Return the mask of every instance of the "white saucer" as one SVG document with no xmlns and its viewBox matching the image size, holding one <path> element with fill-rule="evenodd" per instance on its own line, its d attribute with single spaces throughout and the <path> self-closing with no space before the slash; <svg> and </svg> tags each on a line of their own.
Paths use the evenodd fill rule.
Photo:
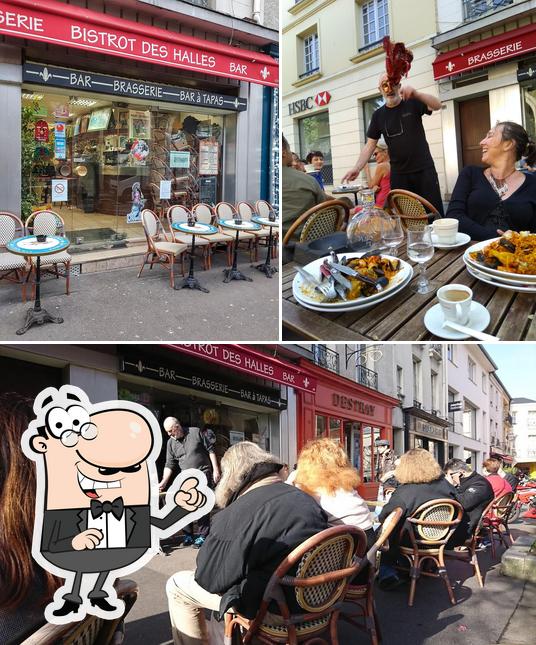
<svg viewBox="0 0 536 645">
<path fill-rule="evenodd" d="M 444 243 L 440 243 L 438 240 L 438 236 L 433 232 L 431 236 L 434 247 L 442 249 L 450 249 L 459 247 L 464 245 L 470 242 L 471 240 L 470 236 L 464 233 L 458 232 L 456 236 L 456 242 L 448 244 Z"/>
<path fill-rule="evenodd" d="M 443 327 L 444 315 L 439 303 L 428 310 L 424 318 L 425 327 L 434 335 L 445 339 L 454 340 L 459 340 L 471 338 L 472 337 L 447 327 Z M 465 326 L 469 327 L 477 331 L 483 331 L 488 327 L 490 320 L 490 315 L 488 311 L 484 306 L 477 302 L 473 301 L 471 307 L 469 319 Z"/>
</svg>

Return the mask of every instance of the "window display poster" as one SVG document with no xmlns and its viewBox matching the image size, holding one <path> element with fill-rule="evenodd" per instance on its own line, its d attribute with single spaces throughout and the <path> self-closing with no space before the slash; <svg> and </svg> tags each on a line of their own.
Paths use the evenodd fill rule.
<svg viewBox="0 0 536 645">
<path fill-rule="evenodd" d="M 183 168 L 190 169 L 190 152 L 176 151 L 170 151 L 170 168 Z"/>
<path fill-rule="evenodd" d="M 133 139 L 150 139 L 150 134 L 151 130 L 150 123 L 150 111 L 142 111 L 130 110 L 129 115 L 129 136 Z"/>
<path fill-rule="evenodd" d="M 244 436 L 245 438 L 244 432 L 236 431 L 230 431 L 229 434 L 229 440 L 230 446 L 231 446 L 237 443 L 244 441 Z"/>
<path fill-rule="evenodd" d="M 110 119 L 111 113 L 111 108 L 104 108 L 102 109 L 93 111 L 89 119 L 89 123 L 87 127 L 88 132 L 94 131 L 107 130 Z"/>
<path fill-rule="evenodd" d="M 54 147 L 54 155 L 58 160 L 62 160 L 66 159 L 66 127 L 64 123 L 55 123 L 54 132 L 55 132 Z"/>
<path fill-rule="evenodd" d="M 64 179 L 62 180 L 58 180 L 52 179 L 51 184 L 52 202 L 61 202 L 68 201 L 68 181 Z"/>
<path fill-rule="evenodd" d="M 171 180 L 162 180 L 160 183 L 160 199 L 170 199 L 171 197 Z"/>
<path fill-rule="evenodd" d="M 218 142 L 206 140 L 207 141 L 200 141 L 199 146 L 199 175 L 218 175 L 219 159 L 219 146 Z"/>
</svg>

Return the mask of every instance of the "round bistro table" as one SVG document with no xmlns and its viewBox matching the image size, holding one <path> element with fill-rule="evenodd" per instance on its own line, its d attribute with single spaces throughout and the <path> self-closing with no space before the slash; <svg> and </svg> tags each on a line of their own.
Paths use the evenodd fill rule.
<svg viewBox="0 0 536 645">
<path fill-rule="evenodd" d="M 224 270 L 225 277 L 223 282 L 227 283 L 233 280 L 238 280 L 253 281 L 252 278 L 247 277 L 237 269 L 237 256 L 240 231 L 249 232 L 261 230 L 261 225 L 254 222 L 245 220 L 240 224 L 236 224 L 234 219 L 222 220 L 221 218 L 218 222 L 220 226 L 236 231 L 234 246 L 233 261 L 232 267 Z"/>
<path fill-rule="evenodd" d="M 41 273 L 40 257 L 44 255 L 50 255 L 64 250 L 69 247 L 70 241 L 65 237 L 47 235 L 45 242 L 38 242 L 35 234 L 14 239 L 8 242 L 6 246 L 7 250 L 13 254 L 36 258 L 36 288 L 34 306 L 27 311 L 25 325 L 16 332 L 17 335 L 22 335 L 34 325 L 41 325 L 48 322 L 59 324 L 63 323 L 63 318 L 59 317 L 53 316 L 41 307 L 40 293 Z"/>
<path fill-rule="evenodd" d="M 363 186 L 359 185 L 351 185 L 341 188 L 334 188 L 331 192 L 331 194 L 336 195 L 340 195 L 353 194 L 356 207 L 358 204 L 358 197 L 359 193 L 363 190 Z"/>
<path fill-rule="evenodd" d="M 190 258 L 189 275 L 185 277 L 180 285 L 174 287 L 175 290 L 180 290 L 186 288 L 199 290 L 206 293 L 210 291 L 202 286 L 194 275 L 194 262 L 195 240 L 196 235 L 212 235 L 219 232 L 217 228 L 209 224 L 197 222 L 193 227 L 186 222 L 172 222 L 172 228 L 176 231 L 191 235 L 192 241 L 190 252 Z"/>
<path fill-rule="evenodd" d="M 271 257 L 273 242 L 273 227 L 279 227 L 279 220 L 271 221 L 269 218 L 257 216 L 253 216 L 252 221 L 258 224 L 269 227 L 268 249 L 265 262 L 258 265 L 255 268 L 264 273 L 265 273 L 266 277 L 271 278 L 278 270 L 277 268 L 271 265 Z"/>
</svg>

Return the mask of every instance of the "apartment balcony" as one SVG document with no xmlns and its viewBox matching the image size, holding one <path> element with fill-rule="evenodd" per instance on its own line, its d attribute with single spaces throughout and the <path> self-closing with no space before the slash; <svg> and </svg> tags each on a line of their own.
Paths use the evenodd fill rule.
<svg viewBox="0 0 536 645">
<path fill-rule="evenodd" d="M 422 402 L 419 401 L 414 399 L 413 402 L 413 407 L 420 409 L 422 408 Z"/>
<path fill-rule="evenodd" d="M 313 362 L 317 365 L 338 374 L 340 373 L 340 363 L 339 354 L 323 345 L 313 345 Z"/>
<path fill-rule="evenodd" d="M 378 390 L 378 374 L 372 370 L 369 369 L 363 366 L 357 365 L 356 368 L 356 379 L 358 383 L 362 385 L 371 389 Z"/>
<path fill-rule="evenodd" d="M 481 17 L 496 10 L 507 6 L 513 4 L 514 0 L 463 0 L 464 20 L 465 21 L 473 20 Z"/>
</svg>

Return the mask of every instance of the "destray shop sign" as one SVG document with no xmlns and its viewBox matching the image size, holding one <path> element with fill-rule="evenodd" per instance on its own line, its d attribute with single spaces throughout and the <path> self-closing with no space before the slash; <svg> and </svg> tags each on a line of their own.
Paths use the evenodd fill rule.
<svg viewBox="0 0 536 645">
<path fill-rule="evenodd" d="M 207 74 L 228 77 L 274 87 L 278 86 L 278 68 L 275 60 L 267 55 L 252 51 L 238 49 L 219 43 L 199 39 L 138 23 L 48 0 L 41 0 L 38 4 L 30 0 L 13 0 L 13 2 L 0 2 L 0 33 L 7 35 L 87 50 L 167 66 L 197 71 Z"/>
</svg>

